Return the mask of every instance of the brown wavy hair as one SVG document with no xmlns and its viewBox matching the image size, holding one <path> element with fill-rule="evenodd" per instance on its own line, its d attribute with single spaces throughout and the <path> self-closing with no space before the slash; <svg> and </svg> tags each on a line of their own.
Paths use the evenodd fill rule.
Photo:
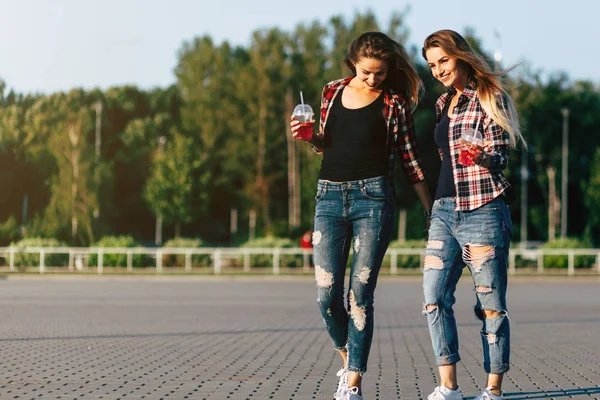
<svg viewBox="0 0 600 400">
<path fill-rule="evenodd" d="M 372 58 L 387 62 L 388 72 L 384 84 L 400 94 L 406 100 L 410 103 L 412 110 L 416 107 L 423 91 L 423 83 L 416 70 L 410 61 L 408 54 L 403 46 L 383 33 L 379 32 L 365 32 L 353 40 L 350 44 L 344 62 L 353 73 L 356 74 L 355 64 L 363 58 Z"/>
</svg>

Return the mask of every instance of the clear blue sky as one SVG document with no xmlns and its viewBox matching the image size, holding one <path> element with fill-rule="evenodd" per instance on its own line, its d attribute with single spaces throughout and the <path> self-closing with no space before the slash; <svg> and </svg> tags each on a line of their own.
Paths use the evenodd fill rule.
<svg viewBox="0 0 600 400">
<path fill-rule="evenodd" d="M 419 45 L 428 34 L 439 29 L 449 28 L 462 32 L 466 26 L 472 27 L 486 49 L 492 53 L 500 45 L 504 64 L 525 61 L 534 69 L 548 73 L 565 70 L 572 79 L 590 80 L 600 84 L 600 47 L 597 42 L 600 11 L 600 2 L 593 0 L 556 1 L 552 0 L 414 0 L 410 1 L 364 0 L 141 0 L 0 0 L 3 21 L 0 26 L 0 76 L 9 87 L 21 93 L 36 92 L 46 93 L 78 87 L 91 88 L 133 84 L 145 89 L 158 86 L 163 87 L 175 82 L 173 70 L 177 61 L 177 53 L 183 42 L 205 34 L 211 36 L 218 44 L 225 40 L 233 44 L 247 45 L 254 30 L 275 26 L 291 32 L 298 23 L 307 23 L 316 19 L 326 23 L 331 16 L 342 14 L 349 22 L 357 11 L 372 10 L 378 17 L 380 24 L 385 27 L 392 11 L 400 11 L 410 4 L 411 10 L 405 19 L 410 31 L 409 43 Z M 495 37 L 494 30 L 500 31 L 500 42 Z"/>
</svg>

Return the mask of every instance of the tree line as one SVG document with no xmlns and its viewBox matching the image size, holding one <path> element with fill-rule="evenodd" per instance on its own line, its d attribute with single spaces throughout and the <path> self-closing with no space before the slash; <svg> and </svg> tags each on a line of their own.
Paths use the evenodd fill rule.
<svg viewBox="0 0 600 400">
<path fill-rule="evenodd" d="M 289 116 L 302 90 L 305 101 L 318 110 L 322 86 L 328 81 L 350 74 L 342 62 L 349 41 L 366 30 L 380 30 L 407 46 L 427 89 L 414 115 L 416 134 L 432 192 L 435 188 L 440 161 L 433 138 L 435 101 L 444 89 L 434 81 L 418 49 L 407 45 L 406 11 L 394 13 L 383 27 L 369 10 L 348 20 L 336 15 L 325 23 L 315 21 L 297 25 L 292 32 L 271 28 L 254 31 L 249 46 L 232 46 L 228 42 L 216 43 L 208 36 L 196 37 L 181 44 L 175 71 L 176 81 L 171 87 L 143 90 L 133 86 L 88 90 L 78 89 L 45 95 L 15 93 L 0 85 L 0 189 L 0 245 L 34 237 L 54 238 L 72 245 L 88 246 L 107 236 L 131 235 L 144 244 L 155 243 L 157 227 L 164 226 L 164 237 L 197 237 L 213 245 L 240 243 L 249 237 L 270 235 L 296 237 L 311 227 L 314 209 L 314 193 L 321 159 L 305 144 L 292 140 L 289 133 Z M 512 71 L 506 82 L 516 102 L 528 148 L 513 151 L 507 175 L 512 186 L 515 241 L 520 239 L 522 188 L 527 187 L 527 239 L 547 242 L 560 235 L 563 129 L 568 128 L 568 235 L 598 246 L 600 238 L 600 136 L 596 133 L 600 124 L 600 90 L 593 81 L 571 81 L 565 72 L 547 76 L 525 64 Z M 424 223 L 417 201 L 401 173 L 396 183 L 398 208 L 407 210 L 407 238 L 422 238 Z M 465 36 L 475 48 L 493 60 L 473 31 L 466 28 Z"/>
</svg>

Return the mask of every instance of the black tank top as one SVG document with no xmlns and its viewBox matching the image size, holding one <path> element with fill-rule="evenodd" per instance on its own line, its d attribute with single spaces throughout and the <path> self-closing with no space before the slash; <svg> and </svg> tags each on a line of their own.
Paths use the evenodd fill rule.
<svg viewBox="0 0 600 400">
<path fill-rule="evenodd" d="M 456 191 L 454 183 L 452 165 L 450 157 L 449 138 L 449 127 L 450 119 L 448 115 L 448 110 L 451 99 L 448 99 L 441 116 L 440 120 L 435 128 L 434 135 L 434 140 L 437 146 L 441 149 L 442 155 L 442 162 L 435 198 L 436 199 L 447 197 L 456 197 Z"/>
<path fill-rule="evenodd" d="M 341 104 L 342 93 L 340 92 L 335 99 L 328 118 L 324 141 L 325 145 L 319 178 L 336 182 L 352 181 L 386 175 L 388 171 L 388 157 L 386 149 L 387 129 L 383 112 L 384 108 L 384 98 L 383 91 L 372 103 L 357 109 L 348 109 Z"/>
</svg>

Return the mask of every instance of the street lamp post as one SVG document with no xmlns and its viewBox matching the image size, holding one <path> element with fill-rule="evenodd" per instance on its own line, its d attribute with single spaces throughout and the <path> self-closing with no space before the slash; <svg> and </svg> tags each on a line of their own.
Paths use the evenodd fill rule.
<svg viewBox="0 0 600 400">
<path fill-rule="evenodd" d="M 95 128 L 95 148 L 94 171 L 94 177 L 96 185 L 97 191 L 100 186 L 100 178 L 99 167 L 101 151 L 101 118 L 103 106 L 102 101 L 98 101 L 94 104 L 95 108 L 95 114 L 96 119 Z M 100 215 L 99 204 L 93 212 L 94 217 L 97 221 Z M 101 200 L 98 198 L 98 204 Z M 96 196 L 99 197 L 98 191 Z"/>
<path fill-rule="evenodd" d="M 528 220 L 528 187 L 527 182 L 529 178 L 528 163 L 528 153 L 527 148 L 524 141 L 522 145 L 521 162 L 521 223 L 520 240 L 521 248 L 527 248 Z"/>
<path fill-rule="evenodd" d="M 162 223 L 163 225 L 162 216 L 159 211 L 156 216 L 155 233 L 155 245 L 158 246 L 162 245 Z M 164 146 L 167 140 L 166 136 L 160 136 L 158 140 L 158 150 L 159 154 L 162 154 L 164 150 Z"/>
<path fill-rule="evenodd" d="M 567 235 L 567 221 L 568 199 L 568 133 L 569 109 L 564 106 L 561 110 L 563 118 L 563 129 L 562 152 L 562 162 L 561 197 L 561 238 L 565 239 Z"/>
<path fill-rule="evenodd" d="M 98 164 L 100 159 L 101 139 L 101 117 L 103 106 L 102 102 L 99 101 L 95 103 L 96 120 L 95 131 L 95 166 L 97 170 Z"/>
<path fill-rule="evenodd" d="M 501 35 L 499 31 L 495 29 L 494 34 L 497 42 L 496 45 L 496 49 L 494 53 L 494 71 L 496 72 L 500 71 L 500 64 L 502 59 L 501 40 Z"/>
</svg>

